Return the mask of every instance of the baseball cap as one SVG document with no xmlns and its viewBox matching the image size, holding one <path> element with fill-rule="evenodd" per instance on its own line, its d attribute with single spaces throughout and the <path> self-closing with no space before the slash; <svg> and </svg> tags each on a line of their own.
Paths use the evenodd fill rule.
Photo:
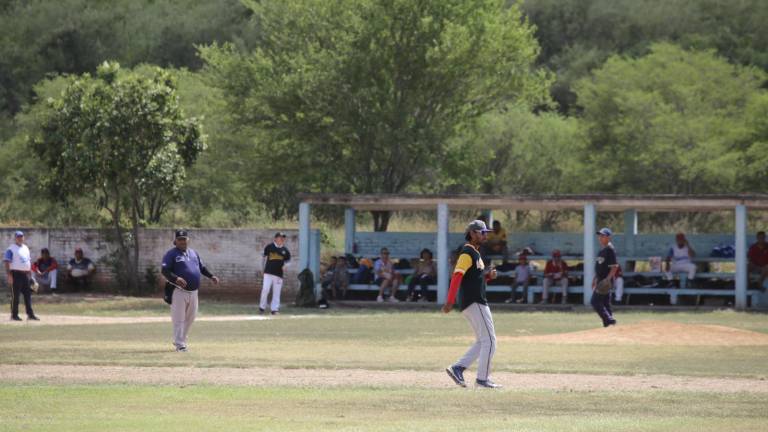
<svg viewBox="0 0 768 432">
<path fill-rule="evenodd" d="M 288 236 L 283 232 L 280 231 L 276 233 L 274 237 L 275 238 L 281 237 L 285 238 Z"/>
<path fill-rule="evenodd" d="M 24 236 L 24 233 L 23 232 L 19 230 L 20 231 L 15 231 L 15 237 L 20 237 Z"/>
<path fill-rule="evenodd" d="M 677 233 L 676 235 L 676 239 L 679 240 L 684 240 L 686 238 L 684 234 L 682 233 Z"/>
<path fill-rule="evenodd" d="M 79 252 L 83 252 L 83 249 L 80 247 L 76 247 L 75 249 L 75 253 Z"/>
<path fill-rule="evenodd" d="M 561 254 L 560 250 L 557 249 L 553 250 L 552 255 L 553 256 L 555 256 L 560 257 L 561 255 Z"/>
<path fill-rule="evenodd" d="M 608 237 L 612 236 L 612 232 L 609 228 L 605 227 L 603 228 L 602 228 L 596 233 L 599 235 L 604 236 L 608 236 Z"/>
<path fill-rule="evenodd" d="M 186 230 L 182 229 L 179 229 L 175 231 L 175 238 L 177 239 L 182 238 L 187 239 L 188 237 L 188 233 Z"/>
<path fill-rule="evenodd" d="M 492 230 L 488 229 L 484 221 L 480 220 L 474 220 L 468 224 L 467 229 L 466 227 L 466 232 L 474 231 L 489 232 Z"/>
</svg>

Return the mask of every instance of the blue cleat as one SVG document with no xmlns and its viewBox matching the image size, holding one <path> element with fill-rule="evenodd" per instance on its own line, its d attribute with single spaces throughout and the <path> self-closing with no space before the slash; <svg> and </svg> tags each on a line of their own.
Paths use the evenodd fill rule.
<svg viewBox="0 0 768 432">
<path fill-rule="evenodd" d="M 446 372 L 456 384 L 462 387 L 467 387 L 463 375 L 464 367 L 454 365 L 446 368 Z"/>
</svg>

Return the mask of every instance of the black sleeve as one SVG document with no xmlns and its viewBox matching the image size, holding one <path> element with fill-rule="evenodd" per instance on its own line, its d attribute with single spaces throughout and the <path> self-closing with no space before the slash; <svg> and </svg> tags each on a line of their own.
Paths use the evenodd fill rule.
<svg viewBox="0 0 768 432">
<path fill-rule="evenodd" d="M 175 282 L 178 277 L 178 276 L 169 269 L 165 268 L 163 268 L 161 272 L 162 274 L 166 279 L 167 280 L 171 282 Z"/>
<path fill-rule="evenodd" d="M 214 276 L 207 268 L 203 263 L 201 258 L 200 258 L 198 254 L 199 269 L 202 275 L 206 277 L 211 278 Z"/>
<path fill-rule="evenodd" d="M 284 261 L 286 262 L 290 261 L 291 257 L 291 255 L 287 248 L 285 249 L 286 251 L 286 256 Z"/>
<path fill-rule="evenodd" d="M 610 266 L 617 265 L 617 262 L 615 252 L 613 248 L 607 248 L 606 259 L 606 265 Z"/>
</svg>

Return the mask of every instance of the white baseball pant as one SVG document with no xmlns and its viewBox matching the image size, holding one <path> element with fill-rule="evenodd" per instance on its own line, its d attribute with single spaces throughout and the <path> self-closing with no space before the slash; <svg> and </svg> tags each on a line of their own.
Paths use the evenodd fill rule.
<svg viewBox="0 0 768 432">
<path fill-rule="evenodd" d="M 198 309 L 198 290 L 188 291 L 178 288 L 173 291 L 171 310 L 171 314 L 174 332 L 174 345 L 178 348 L 187 347 L 187 337 L 191 326 L 195 320 Z"/>
<path fill-rule="evenodd" d="M 676 262 L 672 261 L 670 268 L 670 273 L 687 273 L 688 279 L 692 279 L 695 277 L 696 269 L 696 265 L 691 262 Z"/>
<path fill-rule="evenodd" d="M 474 303 L 462 312 L 465 317 L 469 322 L 476 336 L 476 341 L 463 356 L 454 364 L 466 369 L 476 360 L 478 361 L 477 380 L 488 380 L 491 367 L 491 361 L 496 349 L 496 338 L 494 326 L 490 310 L 487 305 L 483 305 Z"/>
<path fill-rule="evenodd" d="M 623 277 L 617 277 L 614 281 L 614 287 L 615 291 L 614 293 L 616 302 L 621 302 L 623 295 L 624 282 Z"/>
<path fill-rule="evenodd" d="M 265 273 L 263 279 L 263 285 L 260 298 L 260 309 L 266 309 L 268 296 L 271 289 L 273 292 L 270 307 L 270 311 L 279 311 L 281 290 L 283 283 L 283 278 L 273 275 Z"/>
</svg>

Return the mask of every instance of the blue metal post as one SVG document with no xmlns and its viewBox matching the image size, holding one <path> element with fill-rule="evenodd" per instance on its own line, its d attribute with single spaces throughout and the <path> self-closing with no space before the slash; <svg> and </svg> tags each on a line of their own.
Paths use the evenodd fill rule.
<svg viewBox="0 0 768 432">
<path fill-rule="evenodd" d="M 441 203 L 437 205 L 437 269 L 438 273 L 437 282 L 437 303 L 444 303 L 447 298 L 450 277 L 449 260 L 448 240 L 449 222 L 449 210 L 447 204 Z"/>
<path fill-rule="evenodd" d="M 735 307 L 738 309 L 744 309 L 747 305 L 747 287 L 748 283 L 747 262 L 747 241 L 746 237 L 747 223 L 747 211 L 745 205 L 737 205 L 735 211 L 735 261 L 736 265 L 735 284 Z"/>
<path fill-rule="evenodd" d="M 310 249 L 310 207 L 309 203 L 302 202 L 299 206 L 299 272 L 309 267 Z"/>
<path fill-rule="evenodd" d="M 586 204 L 584 208 L 584 222 L 583 259 L 584 267 L 583 276 L 583 299 L 584 305 L 590 305 L 592 293 L 592 284 L 595 274 L 594 270 L 595 260 L 596 217 L 596 208 L 594 204 Z"/>
<path fill-rule="evenodd" d="M 355 210 L 352 208 L 347 208 L 345 211 L 345 254 L 354 254 L 354 247 L 356 227 L 355 222 Z"/>
</svg>

